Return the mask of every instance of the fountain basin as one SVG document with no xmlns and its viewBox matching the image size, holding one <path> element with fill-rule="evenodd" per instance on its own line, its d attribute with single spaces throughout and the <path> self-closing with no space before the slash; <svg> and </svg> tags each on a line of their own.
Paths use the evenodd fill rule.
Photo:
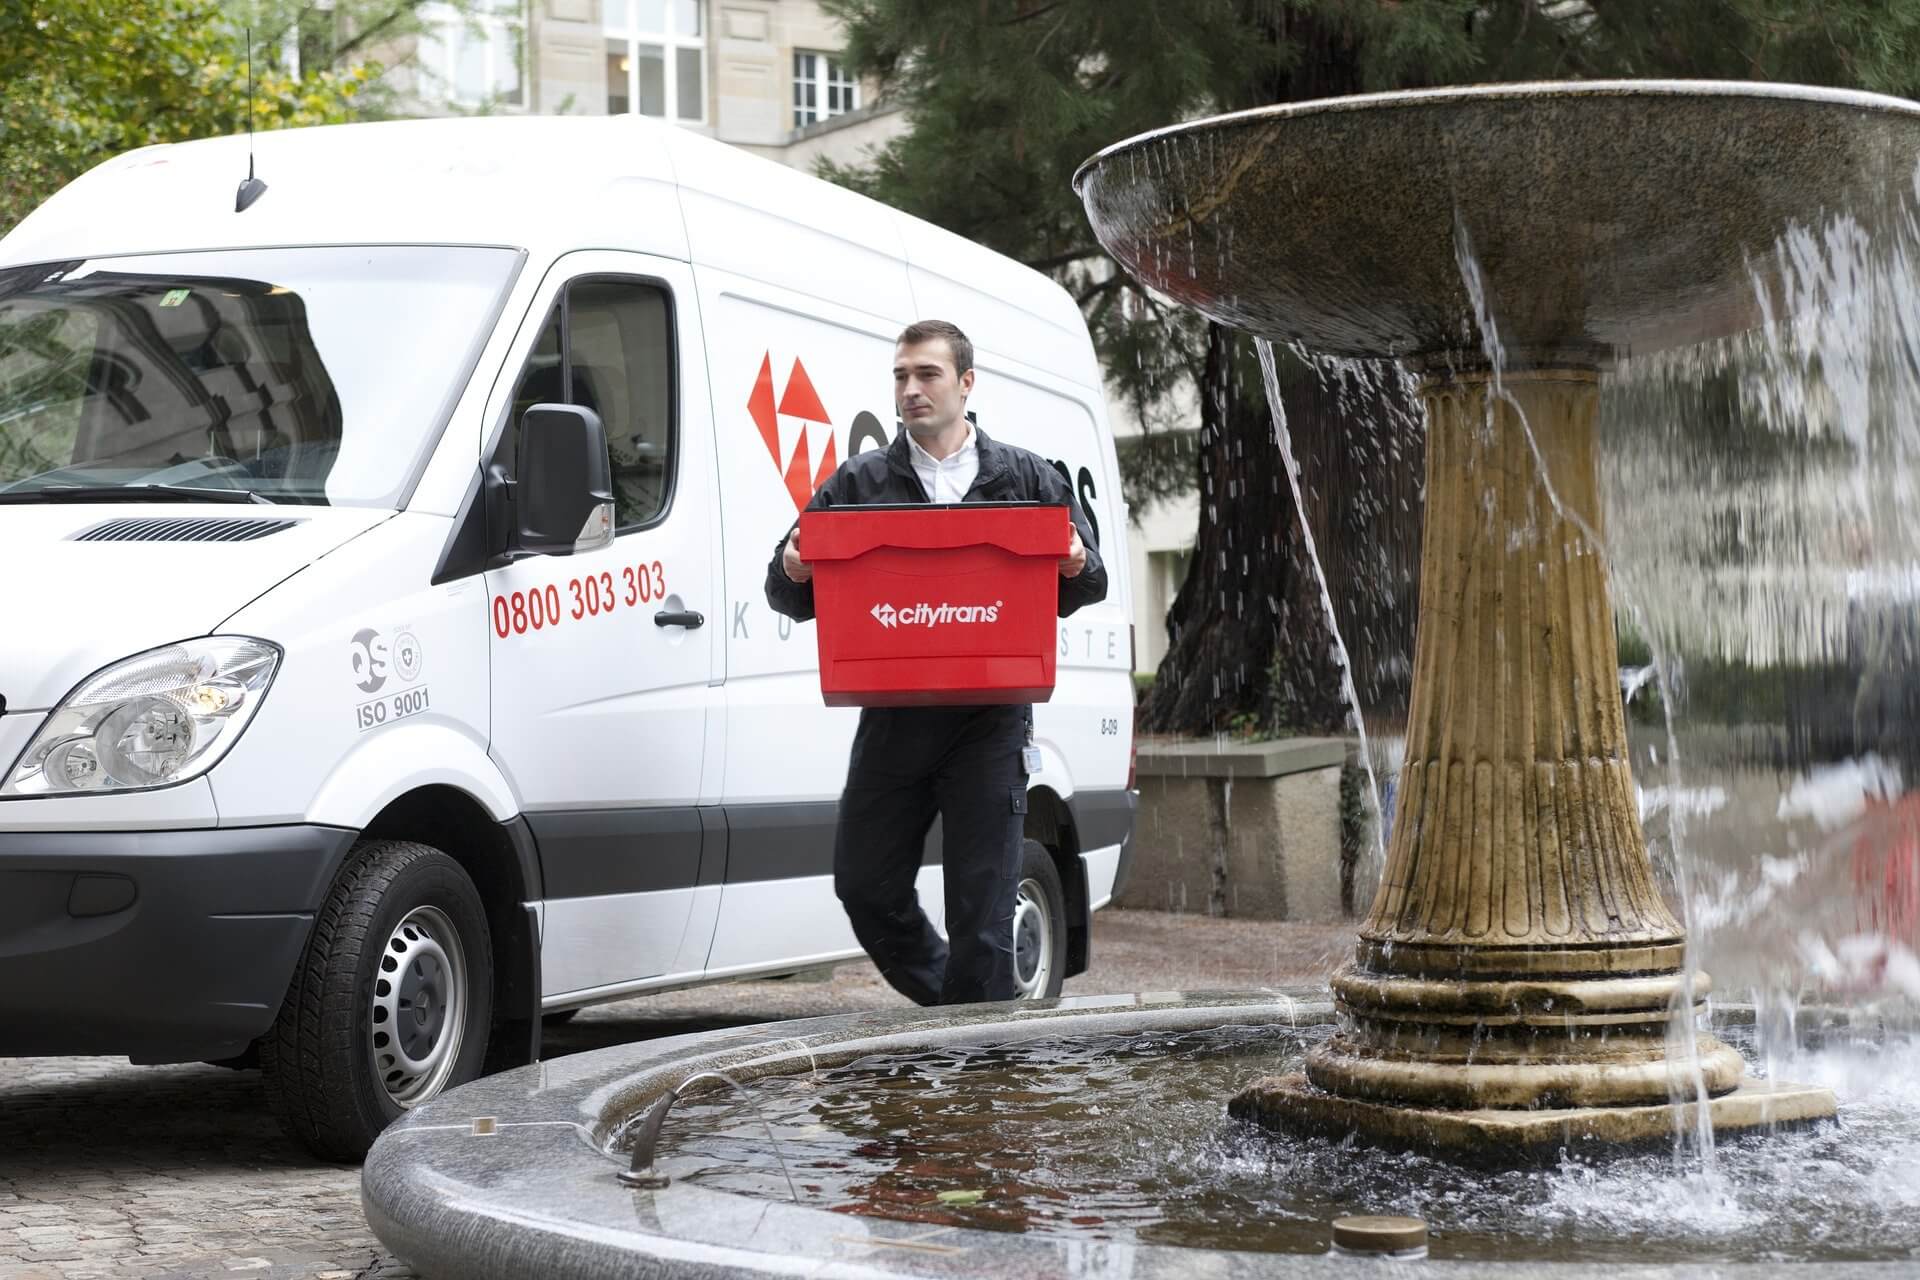
<svg viewBox="0 0 1920 1280">
<path fill-rule="evenodd" d="M 1486 1175 L 1384 1154 L 1302 1142 L 1300 1167 L 1237 1164 L 1287 1141 L 1226 1119 L 1218 1077 L 1261 1074 L 1260 1037 L 1298 1035 L 1299 1048 L 1331 1032 L 1333 1013 L 1322 989 L 1247 994 L 1080 997 L 1012 1012 L 1002 1007 L 837 1016 L 680 1037 L 576 1055 L 472 1083 L 416 1110 L 383 1135 L 368 1158 L 362 1191 L 369 1222 L 386 1245 L 429 1275 L 487 1276 L 1042 1275 L 1131 1276 L 1350 1275 L 1354 1260 L 1324 1257 L 1332 1218 L 1349 1213 L 1422 1211 L 1434 1228 L 1434 1269 L 1461 1275 L 1677 1276 L 1676 1264 L 1739 1256 L 1725 1238 L 1647 1241 L 1634 1223 L 1611 1223 L 1585 1239 L 1585 1208 L 1572 1204 L 1557 1232 L 1499 1254 L 1499 1229 L 1456 1219 L 1458 1196 L 1486 1182 Z M 902 1055 L 1008 1053 L 1056 1042 L 1101 1061 L 1128 1038 L 1145 1039 L 1131 1069 L 1149 1090 L 1192 1071 L 1215 1127 L 1246 1132 L 1221 1158 L 1205 1150 L 1189 1177 L 1217 1177 L 1298 1200 L 1290 1212 L 1208 1232 L 1122 1223 L 1074 1224 L 1096 1207 L 1086 1195 L 1057 1199 L 1059 1219 L 1021 1233 L 964 1225 L 968 1213 L 926 1215 L 917 1205 L 880 1204 L 893 1218 L 832 1209 L 833 1195 L 803 1190 L 826 1175 L 805 1170 L 806 1151 L 789 1153 L 804 1203 L 792 1204 L 776 1164 L 738 1170 L 746 1194 L 678 1176 L 663 1190 L 631 1190 L 615 1177 L 627 1163 L 621 1140 L 657 1096 L 698 1070 L 723 1070 L 767 1101 L 776 1127 L 791 1133 L 774 1093 L 806 1093 L 805 1076 Z M 1671 1158 L 1661 1150 L 1619 1175 L 1576 1161 L 1558 1174 L 1550 1194 L 1614 1204 L 1681 1196 L 1682 1178 L 1657 1185 Z M 731 1104 L 727 1091 L 688 1096 L 667 1119 L 660 1169 L 681 1171 L 703 1111 Z M 893 1126 L 910 1141 L 932 1144 L 973 1131 L 968 1115 L 1008 1105 L 988 1099 L 960 1115 L 931 1105 L 921 1121 Z M 1210 1038 L 1244 1039 L 1257 1050 L 1242 1060 L 1180 1063 L 1157 1047 Z M 1836 1248 L 1819 1255 L 1820 1275 L 1885 1276 L 1894 1253 Z M 1802 1161 L 1814 1177 L 1840 1132 L 1822 1125 L 1786 1158 L 1759 1144 L 1747 1158 L 1762 1167 Z M 1737 1270 L 1756 1276 L 1813 1274 L 1792 1260 L 1743 1263 Z M 1399 1168 L 1424 1185 L 1396 1203 L 1381 1185 Z M 1539 1182 L 1490 1183 L 1492 1211 Z M 1077 1075 L 1062 1093 L 1078 1106 L 1095 1095 Z M 1840 1209 L 1863 1196 L 1856 1179 L 1839 1183 Z M 1203 1239 L 1241 1243 L 1237 1249 L 1167 1243 Z M 1039 1140 L 1035 1168 L 1049 1167 L 1047 1142 Z M 1089 1122 L 1090 1141 L 1111 1144 L 1109 1135 Z M 1178 1115 L 1168 1126 L 1191 1131 L 1192 1115 Z M 1263 1230 L 1266 1252 L 1243 1247 Z M 1613 1180 L 1583 1191 L 1588 1175 Z M 1909 1149 L 1920 1159 L 1920 1136 L 1908 1136 Z"/>
<path fill-rule="evenodd" d="M 1920 144 L 1920 107 L 1906 100 L 1858 92 L 1749 82 L 1570 81 L 1377 94 L 1260 108 L 1141 135 L 1102 150 L 1074 179 L 1098 235 L 1144 283 L 1222 323 L 1331 356 L 1404 357 L 1461 352 L 1478 361 L 1484 344 L 1461 263 L 1463 247 L 1477 260 L 1501 343 L 1518 358 L 1570 367 L 1745 331 L 1760 321 L 1755 281 L 1770 279 L 1777 236 L 1838 209 L 1878 207 L 1888 196 L 1910 191 Z"/>
</svg>

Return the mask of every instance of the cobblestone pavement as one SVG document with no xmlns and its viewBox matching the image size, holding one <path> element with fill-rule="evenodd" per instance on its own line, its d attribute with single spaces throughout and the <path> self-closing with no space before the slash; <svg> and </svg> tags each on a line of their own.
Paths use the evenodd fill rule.
<svg viewBox="0 0 1920 1280">
<path fill-rule="evenodd" d="M 414 1275 L 375 1240 L 360 1211 L 358 1168 L 317 1162 L 279 1132 L 261 1093 L 257 1074 L 200 1065 L 137 1068 L 121 1058 L 0 1059 L 0 1280 L 80 1280 L 84 1277 L 396 1278 Z M 1067 983 L 1068 995 L 1165 989 L 1245 989 L 1318 980 L 1347 954 L 1354 926 L 1276 924 L 1118 911 L 1097 914 L 1092 970 Z M 548 1056 L 711 1027 L 907 1005 L 863 962 L 842 965 L 830 976 L 716 986 L 638 999 L 588 1010 L 546 1036 Z"/>
</svg>

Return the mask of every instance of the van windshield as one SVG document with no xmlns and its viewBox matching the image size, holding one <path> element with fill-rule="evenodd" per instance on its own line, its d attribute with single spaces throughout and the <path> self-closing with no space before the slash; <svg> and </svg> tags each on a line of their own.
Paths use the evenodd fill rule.
<svg viewBox="0 0 1920 1280">
<path fill-rule="evenodd" d="M 0 269 L 0 502 L 154 496 L 395 508 L 403 501 L 469 374 L 522 255 L 512 248 L 372 246 L 251 249 L 94 259 Z"/>
</svg>

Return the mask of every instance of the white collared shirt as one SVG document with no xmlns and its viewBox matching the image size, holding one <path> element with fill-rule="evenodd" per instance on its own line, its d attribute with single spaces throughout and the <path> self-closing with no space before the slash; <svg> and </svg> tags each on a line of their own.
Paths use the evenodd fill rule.
<svg viewBox="0 0 1920 1280">
<path fill-rule="evenodd" d="M 974 428 L 969 422 L 966 440 L 955 452 L 943 459 L 936 459 L 908 433 L 910 461 L 931 503 L 961 503 L 977 476 L 979 465 Z"/>
</svg>

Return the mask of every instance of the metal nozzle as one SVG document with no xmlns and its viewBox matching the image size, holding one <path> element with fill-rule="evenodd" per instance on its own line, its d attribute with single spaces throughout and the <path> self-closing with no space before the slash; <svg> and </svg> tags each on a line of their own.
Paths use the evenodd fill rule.
<svg viewBox="0 0 1920 1280">
<path fill-rule="evenodd" d="M 677 1087 L 667 1091 L 654 1105 L 644 1119 L 635 1136 L 630 1167 L 618 1172 L 617 1176 L 622 1183 L 640 1189 L 662 1189 L 670 1185 L 670 1177 L 654 1169 L 654 1153 L 667 1113 L 680 1095 Z"/>
<path fill-rule="evenodd" d="M 654 1154 L 666 1116 L 672 1105 L 698 1082 L 711 1079 L 726 1084 L 740 1094 L 759 1117 L 766 1129 L 770 1146 L 779 1164 L 794 1202 L 799 1204 L 800 1198 L 770 1123 L 750 1094 L 732 1077 L 718 1071 L 699 1071 L 691 1075 L 669 1090 L 657 1101 L 641 1123 L 635 1136 L 630 1167 L 616 1175 L 623 1184 L 639 1189 L 660 1190 L 670 1185 L 671 1177 L 654 1169 Z"/>
<path fill-rule="evenodd" d="M 1354 1254 L 1383 1255 L 1404 1255 L 1417 1252 L 1423 1256 L 1427 1245 L 1427 1225 L 1422 1219 L 1410 1217 L 1369 1215 L 1338 1218 L 1332 1224 L 1334 1242 L 1336 1250 Z"/>
</svg>

